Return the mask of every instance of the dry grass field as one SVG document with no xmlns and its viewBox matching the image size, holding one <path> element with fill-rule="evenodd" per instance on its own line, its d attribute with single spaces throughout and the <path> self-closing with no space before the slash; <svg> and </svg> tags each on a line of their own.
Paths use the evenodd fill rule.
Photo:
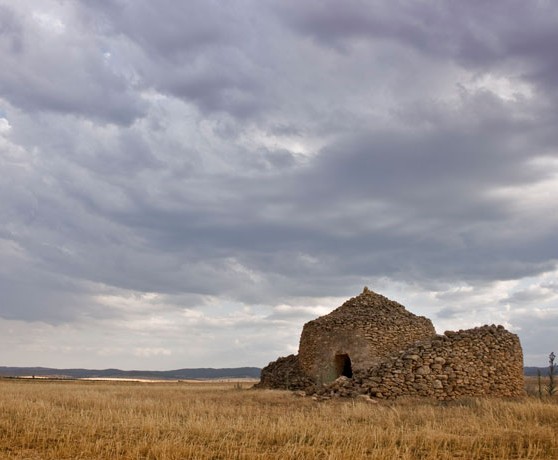
<svg viewBox="0 0 558 460">
<path fill-rule="evenodd" d="M 448 403 L 404 400 L 374 404 L 352 400 L 317 402 L 280 391 L 250 390 L 235 383 L 156 383 L 13 380 L 0 380 L 0 458 L 13 459 L 347 459 L 558 459 L 558 398 L 540 401 L 532 395 L 522 400 L 470 399 Z M 533 392 L 534 381 L 529 381 L 529 392 Z"/>
</svg>

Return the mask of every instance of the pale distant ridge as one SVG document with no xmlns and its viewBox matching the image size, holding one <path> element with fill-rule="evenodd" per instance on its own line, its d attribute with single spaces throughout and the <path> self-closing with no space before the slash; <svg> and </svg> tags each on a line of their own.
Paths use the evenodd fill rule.
<svg viewBox="0 0 558 460">
<path fill-rule="evenodd" d="M 133 370 L 107 369 L 100 370 L 84 369 L 62 369 L 39 367 L 4 367 L 0 366 L 0 376 L 7 377 L 20 377 L 25 376 L 48 377 L 77 379 L 82 378 L 133 378 L 158 379 L 162 380 L 177 379 L 208 379 L 231 378 L 259 378 L 261 369 L 256 367 L 222 368 L 201 368 L 181 369 L 165 371 Z"/>
</svg>

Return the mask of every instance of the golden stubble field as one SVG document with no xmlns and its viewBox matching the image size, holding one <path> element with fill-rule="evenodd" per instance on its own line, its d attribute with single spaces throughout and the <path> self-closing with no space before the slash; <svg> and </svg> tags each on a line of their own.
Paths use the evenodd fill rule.
<svg viewBox="0 0 558 460">
<path fill-rule="evenodd" d="M 223 383 L 157 383 L 11 380 L 0 380 L 0 458 L 17 459 L 348 459 L 558 459 L 558 398 L 540 400 L 532 396 L 520 400 L 470 399 L 447 403 L 424 400 L 402 400 L 375 404 L 350 400 L 334 400 L 320 403 L 281 391 L 249 390 L 247 384 Z"/>
</svg>

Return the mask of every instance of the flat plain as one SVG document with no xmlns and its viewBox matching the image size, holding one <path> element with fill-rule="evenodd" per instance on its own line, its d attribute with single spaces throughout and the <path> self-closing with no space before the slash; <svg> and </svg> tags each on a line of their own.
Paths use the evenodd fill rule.
<svg viewBox="0 0 558 460">
<path fill-rule="evenodd" d="M 316 459 L 558 459 L 558 397 L 539 399 L 536 395 L 535 380 L 528 380 L 528 396 L 516 400 L 473 398 L 449 402 L 404 399 L 395 401 L 382 401 L 377 404 L 353 400 L 333 400 L 318 402 L 282 391 L 248 389 L 252 384 L 228 382 L 199 383 L 183 382 L 161 383 L 25 380 L 0 379 L 0 459 Z"/>
</svg>

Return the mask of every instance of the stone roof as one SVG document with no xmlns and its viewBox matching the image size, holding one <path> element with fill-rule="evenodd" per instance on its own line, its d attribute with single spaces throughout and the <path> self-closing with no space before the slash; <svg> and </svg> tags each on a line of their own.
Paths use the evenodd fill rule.
<svg viewBox="0 0 558 460">
<path fill-rule="evenodd" d="M 430 322 L 427 318 L 413 314 L 409 311 L 401 304 L 371 290 L 365 287 L 362 293 L 355 297 L 349 299 L 340 306 L 328 314 L 311 321 L 311 322 L 320 324 L 324 328 L 330 327 L 334 328 L 347 326 L 356 327 L 363 323 L 367 323 L 372 321 L 384 323 L 386 322 L 393 323 L 413 321 L 421 318 Z"/>
</svg>

